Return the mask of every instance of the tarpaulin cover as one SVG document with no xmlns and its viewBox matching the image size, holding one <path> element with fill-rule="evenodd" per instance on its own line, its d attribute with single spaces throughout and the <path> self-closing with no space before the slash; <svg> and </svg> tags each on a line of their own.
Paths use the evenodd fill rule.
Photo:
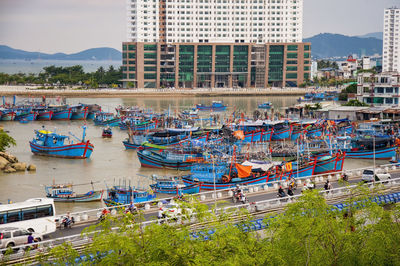
<svg viewBox="0 0 400 266">
<path fill-rule="evenodd" d="M 240 178 L 244 178 L 249 176 L 251 172 L 252 168 L 252 166 L 244 166 L 239 164 L 235 164 L 235 166 L 238 172 L 238 177 Z"/>
</svg>

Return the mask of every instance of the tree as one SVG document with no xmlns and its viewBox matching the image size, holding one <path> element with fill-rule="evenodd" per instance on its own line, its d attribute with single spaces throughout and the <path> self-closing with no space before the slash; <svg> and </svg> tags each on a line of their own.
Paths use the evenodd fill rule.
<svg viewBox="0 0 400 266">
<path fill-rule="evenodd" d="M 122 214 L 118 217 L 109 217 L 99 225 L 91 227 L 92 232 L 100 229 L 92 236 L 93 244 L 87 247 L 85 252 L 96 256 L 93 264 L 134 265 L 274 265 L 282 264 L 287 265 L 400 265 L 400 255 L 400 207 L 395 205 L 386 209 L 370 200 L 371 196 L 379 195 L 376 190 L 361 186 L 351 190 L 349 199 L 344 202 L 348 207 L 341 211 L 328 204 L 322 194 L 317 191 L 307 191 L 293 203 L 288 204 L 283 213 L 268 213 L 263 224 L 268 225 L 262 233 L 248 233 L 239 228 L 251 228 L 254 218 L 247 212 L 230 211 L 206 212 L 209 206 L 196 203 L 184 203 L 188 206 L 197 206 L 196 212 L 203 215 L 204 219 L 199 219 L 199 223 L 191 227 L 180 225 L 173 226 L 166 223 L 156 223 L 142 227 L 143 215 Z M 64 247 L 52 249 L 51 254 L 58 263 L 74 262 L 76 255 L 66 244 Z M 194 239 L 193 232 L 201 237 Z M 242 221 L 237 221 L 238 217 L 242 217 Z M 118 225 L 118 230 L 111 229 Z M 215 232 L 209 235 L 210 230 Z"/>
<path fill-rule="evenodd" d="M 356 100 L 352 100 L 348 101 L 345 105 L 344 103 L 343 106 L 369 106 L 368 104 L 361 102 L 355 99 Z"/>
<path fill-rule="evenodd" d="M 0 150 L 1 152 L 5 152 L 7 148 L 11 147 L 16 145 L 16 141 L 10 136 L 2 129 L 0 129 Z"/>
</svg>

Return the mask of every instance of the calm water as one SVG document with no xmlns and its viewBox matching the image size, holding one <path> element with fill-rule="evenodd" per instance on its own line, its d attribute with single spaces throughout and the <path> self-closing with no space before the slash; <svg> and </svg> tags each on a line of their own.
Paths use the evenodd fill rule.
<svg viewBox="0 0 400 266">
<path fill-rule="evenodd" d="M 0 122 L 17 141 L 17 146 L 9 150 L 23 162 L 32 163 L 37 166 L 37 171 L 32 173 L 28 172 L 23 173 L 5 174 L 0 173 L 0 202 L 5 203 L 9 198 L 15 202 L 34 197 L 45 197 L 43 185 L 50 184 L 54 181 L 58 183 L 72 182 L 78 184 L 92 182 L 100 182 L 95 184 L 95 189 L 105 189 L 107 185 L 111 186 L 121 180 L 127 180 L 136 186 L 147 187 L 151 181 L 141 175 L 148 176 L 152 174 L 165 175 L 179 174 L 178 171 L 152 169 L 148 168 L 141 168 L 135 150 L 125 150 L 122 142 L 127 136 L 127 132 L 114 128 L 112 139 L 105 139 L 101 138 L 102 128 L 94 126 L 92 121 L 88 122 L 87 138 L 94 144 L 95 148 L 90 159 L 82 160 L 74 160 L 35 156 L 30 152 L 29 141 L 34 137 L 33 129 L 40 129 L 43 124 L 49 130 L 54 130 L 63 134 L 70 132 L 80 138 L 82 133 L 81 126 L 85 123 L 81 121 L 35 121 L 28 124 L 23 124 L 16 122 Z M 170 107 L 171 112 L 191 107 L 198 103 L 210 104 L 212 100 L 222 100 L 229 105 L 230 112 L 236 107 L 236 111 L 251 113 L 262 101 L 271 101 L 276 109 L 296 103 L 296 97 L 241 97 L 197 98 L 186 97 L 168 98 L 159 98 L 78 98 L 67 99 L 67 103 L 96 103 L 102 105 L 104 110 L 114 111 L 115 107 L 119 105 L 139 105 L 159 111 Z M 102 202 L 93 203 L 57 204 L 57 212 L 76 211 L 91 208 L 102 207 Z M 370 161 L 346 160 L 345 168 L 357 168 L 370 165 Z M 76 187 L 77 192 L 86 192 L 91 189 L 89 185 Z M 49 99 L 50 102 L 56 99 Z"/>
<path fill-rule="evenodd" d="M 122 61 L 105 61 L 101 60 L 95 61 L 66 60 L 43 60 L 39 59 L 26 61 L 28 60 L 4 59 L 0 59 L 0 72 L 9 74 L 24 73 L 32 73 L 36 74 L 40 73 L 43 69 L 43 67 L 51 66 L 51 65 L 67 67 L 77 65 L 82 65 L 85 72 L 93 72 L 97 70 L 101 66 L 106 69 L 108 69 L 110 65 L 117 69 L 122 65 Z"/>
</svg>

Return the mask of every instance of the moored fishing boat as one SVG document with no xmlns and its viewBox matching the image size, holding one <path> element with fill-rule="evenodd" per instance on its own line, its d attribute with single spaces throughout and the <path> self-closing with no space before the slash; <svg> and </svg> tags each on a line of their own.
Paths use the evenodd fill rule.
<svg viewBox="0 0 400 266">
<path fill-rule="evenodd" d="M 337 154 L 331 155 L 328 154 L 318 155 L 313 158 L 316 160 L 316 164 L 314 172 L 315 175 L 338 172 L 343 170 L 344 162 L 345 157 L 347 157 L 347 154 L 343 153 L 342 154 L 338 153 Z"/>
<path fill-rule="evenodd" d="M 104 190 L 97 191 L 91 190 L 88 192 L 84 194 L 79 194 L 73 191 L 73 184 L 53 184 L 49 186 L 45 186 L 46 196 L 46 197 L 54 199 L 54 201 L 59 202 L 82 202 L 101 201 Z"/>
<path fill-rule="evenodd" d="M 225 111 L 227 107 L 228 106 L 224 105 L 222 101 L 213 101 L 211 105 L 212 106 L 208 106 L 201 104 L 197 104 L 196 107 L 199 111 Z"/>
<path fill-rule="evenodd" d="M 68 107 L 64 107 L 66 108 L 55 108 L 53 111 L 52 121 L 53 120 L 70 120 L 72 115 L 72 108 Z"/>
<path fill-rule="evenodd" d="M 89 158 L 93 151 L 94 147 L 89 140 L 85 141 L 85 133 L 86 127 L 83 127 L 83 136 L 81 140 L 77 139 L 79 142 L 74 144 L 71 140 L 69 136 L 61 135 L 45 130 L 35 130 L 36 137 L 30 142 L 31 151 L 36 155 L 40 155 L 53 157 L 68 158 L 78 159 Z M 65 140 L 69 140 L 71 142 L 69 144 L 64 144 Z"/>
<path fill-rule="evenodd" d="M 186 186 L 178 181 L 173 177 L 165 178 L 167 177 L 159 178 L 157 177 L 153 179 L 157 182 L 155 184 L 151 184 L 150 186 L 155 193 L 175 194 L 179 195 L 186 194 L 191 194 L 200 193 L 201 191 L 201 182 L 198 183 L 193 185 L 187 186 Z"/>
<path fill-rule="evenodd" d="M 34 111 L 31 111 L 31 112 L 19 115 L 20 116 L 15 117 L 15 120 L 18 121 L 26 120 L 27 121 L 32 121 L 36 120 L 38 113 Z"/>
<path fill-rule="evenodd" d="M 188 151 L 168 150 L 164 150 L 160 152 L 150 150 L 140 149 L 137 150 L 137 154 L 142 167 L 158 168 L 163 169 L 161 168 L 180 170 L 190 170 L 192 164 L 198 162 L 203 161 L 207 158 L 202 153 L 192 150 Z"/>
<path fill-rule="evenodd" d="M 46 109 L 44 110 L 38 111 L 37 120 L 43 121 L 47 121 L 51 120 L 53 115 L 53 111 L 51 111 Z"/>
<path fill-rule="evenodd" d="M 107 207 L 110 207 L 124 205 L 132 203 L 139 203 L 153 200 L 156 196 L 152 191 L 148 191 L 138 190 L 132 186 L 114 186 L 107 189 L 107 198 L 102 198 Z"/>
<path fill-rule="evenodd" d="M 119 117 L 115 117 L 113 113 L 97 112 L 93 121 L 95 125 L 100 126 L 109 126 L 111 127 L 118 126 L 121 120 Z"/>
<path fill-rule="evenodd" d="M 77 106 L 73 106 L 71 107 L 72 111 L 71 120 L 86 120 L 88 113 L 88 107 L 82 106 L 83 105 L 79 105 Z"/>
<path fill-rule="evenodd" d="M 258 105 L 259 110 L 260 109 L 271 109 L 272 105 L 272 103 L 270 102 L 265 102 Z"/>
<path fill-rule="evenodd" d="M 3 121 L 13 121 L 15 119 L 16 115 L 16 113 L 14 111 L 10 110 L 2 110 L 2 114 L 1 119 Z"/>
</svg>

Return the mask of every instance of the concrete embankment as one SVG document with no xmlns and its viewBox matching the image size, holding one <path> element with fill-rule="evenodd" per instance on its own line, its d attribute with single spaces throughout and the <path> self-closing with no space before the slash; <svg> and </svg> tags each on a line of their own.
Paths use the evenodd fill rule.
<svg viewBox="0 0 400 266">
<path fill-rule="evenodd" d="M 173 97 L 181 96 L 202 97 L 215 97 L 244 96 L 285 96 L 289 95 L 294 96 L 301 96 L 308 92 L 312 91 L 311 89 L 293 88 L 278 88 L 256 89 L 174 89 L 76 89 L 72 88 L 64 89 L 38 89 L 38 87 L 32 86 L 0 86 L 0 96 L 11 96 L 15 95 L 19 96 L 36 97 L 44 96 L 53 97 L 59 96 L 74 97 L 145 97 L 152 97 L 156 96 Z M 323 89 L 324 91 L 329 89 Z"/>
</svg>

